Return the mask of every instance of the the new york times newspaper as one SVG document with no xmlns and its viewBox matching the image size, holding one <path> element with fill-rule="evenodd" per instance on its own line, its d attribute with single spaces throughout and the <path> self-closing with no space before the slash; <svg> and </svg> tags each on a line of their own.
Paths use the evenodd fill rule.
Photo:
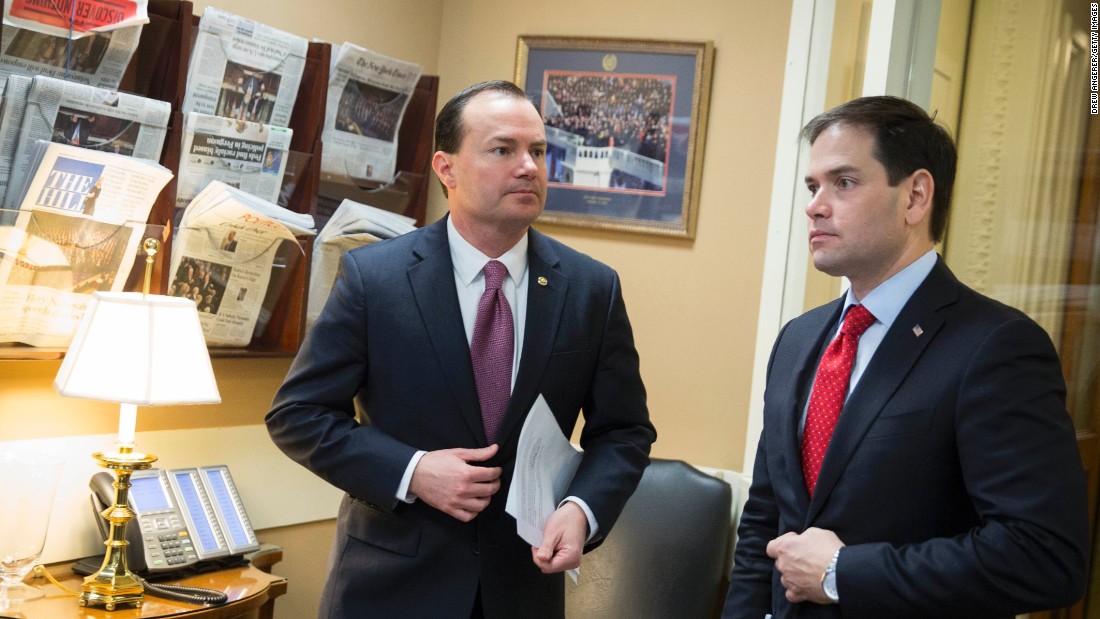
<svg viewBox="0 0 1100 619">
<path fill-rule="evenodd" d="M 35 172 L 22 187 L 21 207 L 12 226 L 0 226 L 0 342 L 15 342 L 44 347 L 63 347 L 69 344 L 93 291 L 120 291 L 129 276 L 152 204 L 172 174 L 155 162 L 40 140 L 36 154 Z"/>
<path fill-rule="evenodd" d="M 416 64 L 384 56 L 350 43 L 344 43 L 334 54 L 333 68 L 330 79 L 323 136 L 322 172 L 327 180 L 353 182 L 362 180 L 388 183 L 393 179 L 396 161 L 398 132 L 405 110 L 420 77 L 421 67 Z"/>
</svg>

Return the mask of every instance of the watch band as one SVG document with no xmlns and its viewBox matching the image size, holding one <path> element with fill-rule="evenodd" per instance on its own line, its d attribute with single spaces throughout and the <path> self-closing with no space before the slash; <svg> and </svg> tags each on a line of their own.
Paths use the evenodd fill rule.
<svg viewBox="0 0 1100 619">
<path fill-rule="evenodd" d="M 841 549 L 837 549 L 828 565 L 822 574 L 821 579 L 822 590 L 829 599 L 833 602 L 839 602 L 839 596 L 836 584 L 836 571 L 840 550 Z"/>
</svg>

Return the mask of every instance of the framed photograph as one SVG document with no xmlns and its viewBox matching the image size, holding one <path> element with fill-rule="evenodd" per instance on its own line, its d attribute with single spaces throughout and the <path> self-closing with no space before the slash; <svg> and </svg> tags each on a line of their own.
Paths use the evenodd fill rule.
<svg viewBox="0 0 1100 619">
<path fill-rule="evenodd" d="M 548 200 L 540 221 L 591 228 L 611 229 L 694 239 L 695 234 L 714 51 L 712 42 L 703 42 L 520 35 L 517 47 L 516 81 L 540 108 L 547 129 Z"/>
</svg>

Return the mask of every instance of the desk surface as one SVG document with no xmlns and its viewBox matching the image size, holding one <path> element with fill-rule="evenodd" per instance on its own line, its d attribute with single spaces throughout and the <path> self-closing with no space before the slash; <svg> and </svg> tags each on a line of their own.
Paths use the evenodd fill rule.
<svg viewBox="0 0 1100 619">
<path fill-rule="evenodd" d="M 229 596 L 229 602 L 222 606 L 207 607 L 163 599 L 146 594 L 141 608 L 120 609 L 110 612 L 100 609 L 79 607 L 78 597 L 59 588 L 43 577 L 26 581 L 45 592 L 45 597 L 0 610 L 0 617 L 22 619 L 129 619 L 167 617 L 193 619 L 225 619 L 234 618 L 259 608 L 286 592 L 287 584 L 283 577 L 273 575 L 249 565 L 188 577 L 171 583 L 222 591 Z M 72 572 L 70 563 L 49 566 L 50 573 L 69 589 L 79 591 L 84 578 Z"/>
</svg>

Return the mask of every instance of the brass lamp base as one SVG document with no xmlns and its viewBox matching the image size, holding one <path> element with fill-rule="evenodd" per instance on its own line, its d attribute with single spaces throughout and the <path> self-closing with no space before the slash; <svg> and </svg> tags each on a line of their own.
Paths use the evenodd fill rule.
<svg viewBox="0 0 1100 619">
<path fill-rule="evenodd" d="M 107 548 L 103 563 L 97 572 L 87 577 L 83 584 L 79 604 L 83 607 L 102 607 L 109 611 L 131 606 L 140 608 L 143 598 L 144 588 L 127 566 L 126 549 L 128 545 L 125 536 L 127 523 L 135 517 L 135 513 L 127 503 L 132 471 L 147 469 L 157 460 L 156 456 L 133 452 L 132 447 L 123 446 L 115 453 L 96 453 L 92 456 L 103 466 L 116 472 L 117 480 L 113 485 L 116 489 L 114 503 L 100 514 L 110 522 L 110 534 L 105 544 Z"/>
</svg>

